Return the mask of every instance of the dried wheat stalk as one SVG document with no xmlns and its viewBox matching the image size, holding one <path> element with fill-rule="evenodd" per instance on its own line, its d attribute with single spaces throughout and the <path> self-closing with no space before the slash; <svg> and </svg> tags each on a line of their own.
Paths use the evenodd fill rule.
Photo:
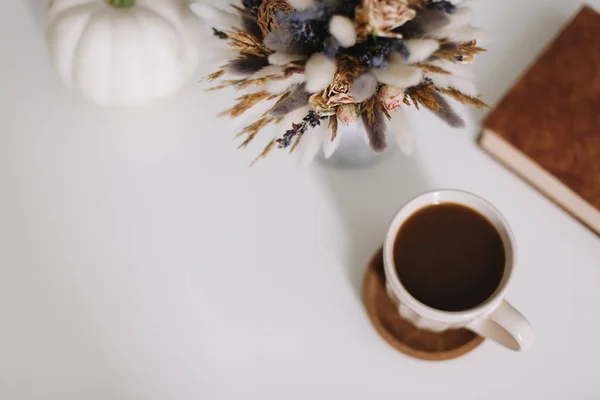
<svg viewBox="0 0 600 400">
<path fill-rule="evenodd" d="M 328 126 L 331 131 L 331 136 L 330 141 L 334 141 L 337 136 L 338 126 L 338 122 L 337 115 L 334 115 L 329 117 L 329 122 Z"/>
<path fill-rule="evenodd" d="M 490 108 L 486 103 L 479 99 L 471 96 L 466 95 L 455 89 L 450 88 L 448 89 L 441 89 L 437 88 L 437 90 L 443 93 L 452 97 L 458 101 L 464 104 L 468 104 L 473 106 L 479 109 L 486 108 Z"/>
<path fill-rule="evenodd" d="M 462 42 L 457 44 L 449 43 L 442 44 L 440 49 L 433 53 L 433 56 L 439 58 L 448 60 L 454 62 L 458 60 L 463 61 L 472 61 L 475 56 L 481 52 L 485 52 L 486 49 L 476 46 L 476 41 L 470 41 L 466 42 Z"/>
<path fill-rule="evenodd" d="M 219 114 L 219 116 L 224 116 L 228 115 L 233 118 L 237 117 L 241 115 L 246 111 L 254 106 L 260 102 L 264 100 L 270 100 L 275 98 L 280 95 L 275 95 L 263 90 L 259 92 L 245 95 L 238 98 L 238 103 L 231 108 Z"/>
<path fill-rule="evenodd" d="M 225 71 L 222 69 L 219 70 L 209 75 L 201 80 L 202 81 L 209 81 L 207 82 L 213 81 L 219 78 L 225 74 Z"/>
<path fill-rule="evenodd" d="M 440 106 L 433 95 L 433 88 L 429 85 L 418 85 L 408 90 L 408 95 L 412 101 L 415 107 L 419 111 L 419 105 L 422 105 L 427 108 L 433 111 L 436 111 L 440 109 Z"/>
<path fill-rule="evenodd" d="M 247 136 L 245 140 L 240 144 L 238 148 L 243 148 L 247 146 L 256 136 L 264 127 L 275 121 L 275 118 L 271 117 L 263 117 L 258 120 L 252 124 L 246 127 L 236 136 L 240 136 L 246 134 Z"/>
<path fill-rule="evenodd" d="M 296 137 L 295 141 L 291 147 L 289 152 L 290 154 L 294 152 L 295 148 L 296 149 L 300 142 L 303 136 L 302 134 L 298 134 L 300 135 L 296 135 Z"/>
<path fill-rule="evenodd" d="M 451 73 L 447 71 L 440 67 L 434 65 L 426 64 L 418 64 L 417 67 L 418 67 L 425 71 L 435 73 L 446 75 L 450 74 Z"/>
<path fill-rule="evenodd" d="M 251 162 L 250 167 L 251 167 L 257 162 L 261 159 L 264 159 L 270 152 L 273 149 L 276 142 L 276 138 L 273 138 L 265 147 L 260 155 L 258 156 Z"/>
<path fill-rule="evenodd" d="M 231 31 L 228 30 L 224 31 L 230 38 L 228 42 L 229 46 L 233 48 L 236 51 L 242 54 L 251 54 L 264 57 L 269 55 L 273 52 L 266 48 L 263 44 L 260 39 L 256 38 L 255 36 L 236 27 L 233 27 Z"/>
</svg>

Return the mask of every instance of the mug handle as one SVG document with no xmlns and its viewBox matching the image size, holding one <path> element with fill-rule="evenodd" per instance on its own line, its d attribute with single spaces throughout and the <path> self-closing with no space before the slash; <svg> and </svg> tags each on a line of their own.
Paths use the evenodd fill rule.
<svg viewBox="0 0 600 400">
<path fill-rule="evenodd" d="M 475 320 L 468 325 L 467 328 L 512 350 L 519 351 L 527 350 L 532 345 L 535 340 L 535 335 L 532 327 L 528 320 L 516 309 L 504 299 L 500 306 L 490 314 Z"/>
</svg>

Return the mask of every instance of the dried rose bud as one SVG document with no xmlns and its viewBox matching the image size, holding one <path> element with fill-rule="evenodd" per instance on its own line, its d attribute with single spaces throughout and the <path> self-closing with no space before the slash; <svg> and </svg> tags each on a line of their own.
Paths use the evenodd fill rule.
<svg viewBox="0 0 600 400">
<path fill-rule="evenodd" d="M 404 99 L 404 91 L 403 89 L 388 85 L 384 85 L 379 89 L 378 95 L 379 99 L 387 111 L 391 111 L 399 107 Z"/>
<path fill-rule="evenodd" d="M 359 117 L 359 113 L 355 104 L 341 104 L 337 109 L 337 116 L 340 121 L 346 125 L 356 121 Z"/>
<path fill-rule="evenodd" d="M 402 37 L 402 35 L 392 31 L 415 17 L 416 11 L 410 8 L 407 0 L 362 0 L 361 4 L 356 10 L 355 23 L 358 36 L 363 38 L 373 34 L 377 36 L 398 37 Z"/>
</svg>

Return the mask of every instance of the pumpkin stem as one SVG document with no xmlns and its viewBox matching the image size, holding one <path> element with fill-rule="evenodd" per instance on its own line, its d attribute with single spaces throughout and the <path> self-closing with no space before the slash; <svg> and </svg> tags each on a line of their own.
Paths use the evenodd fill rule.
<svg viewBox="0 0 600 400">
<path fill-rule="evenodd" d="M 135 0 L 107 0 L 108 4 L 114 7 L 121 8 L 126 8 L 131 7 L 135 4 Z"/>
</svg>

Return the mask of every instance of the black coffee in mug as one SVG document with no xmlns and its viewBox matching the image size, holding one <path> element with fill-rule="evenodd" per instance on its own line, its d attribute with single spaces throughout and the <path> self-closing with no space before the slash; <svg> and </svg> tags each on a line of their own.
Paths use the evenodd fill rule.
<svg viewBox="0 0 600 400">
<path fill-rule="evenodd" d="M 394 263 L 399 280 L 408 292 L 416 299 L 427 306 L 444 311 L 463 311 L 471 309 L 485 302 L 496 290 L 501 282 L 505 267 L 505 252 L 501 236 L 489 220 L 473 209 L 454 203 L 442 203 L 420 209 L 410 216 L 400 227 L 395 239 L 393 250 Z"/>
</svg>

